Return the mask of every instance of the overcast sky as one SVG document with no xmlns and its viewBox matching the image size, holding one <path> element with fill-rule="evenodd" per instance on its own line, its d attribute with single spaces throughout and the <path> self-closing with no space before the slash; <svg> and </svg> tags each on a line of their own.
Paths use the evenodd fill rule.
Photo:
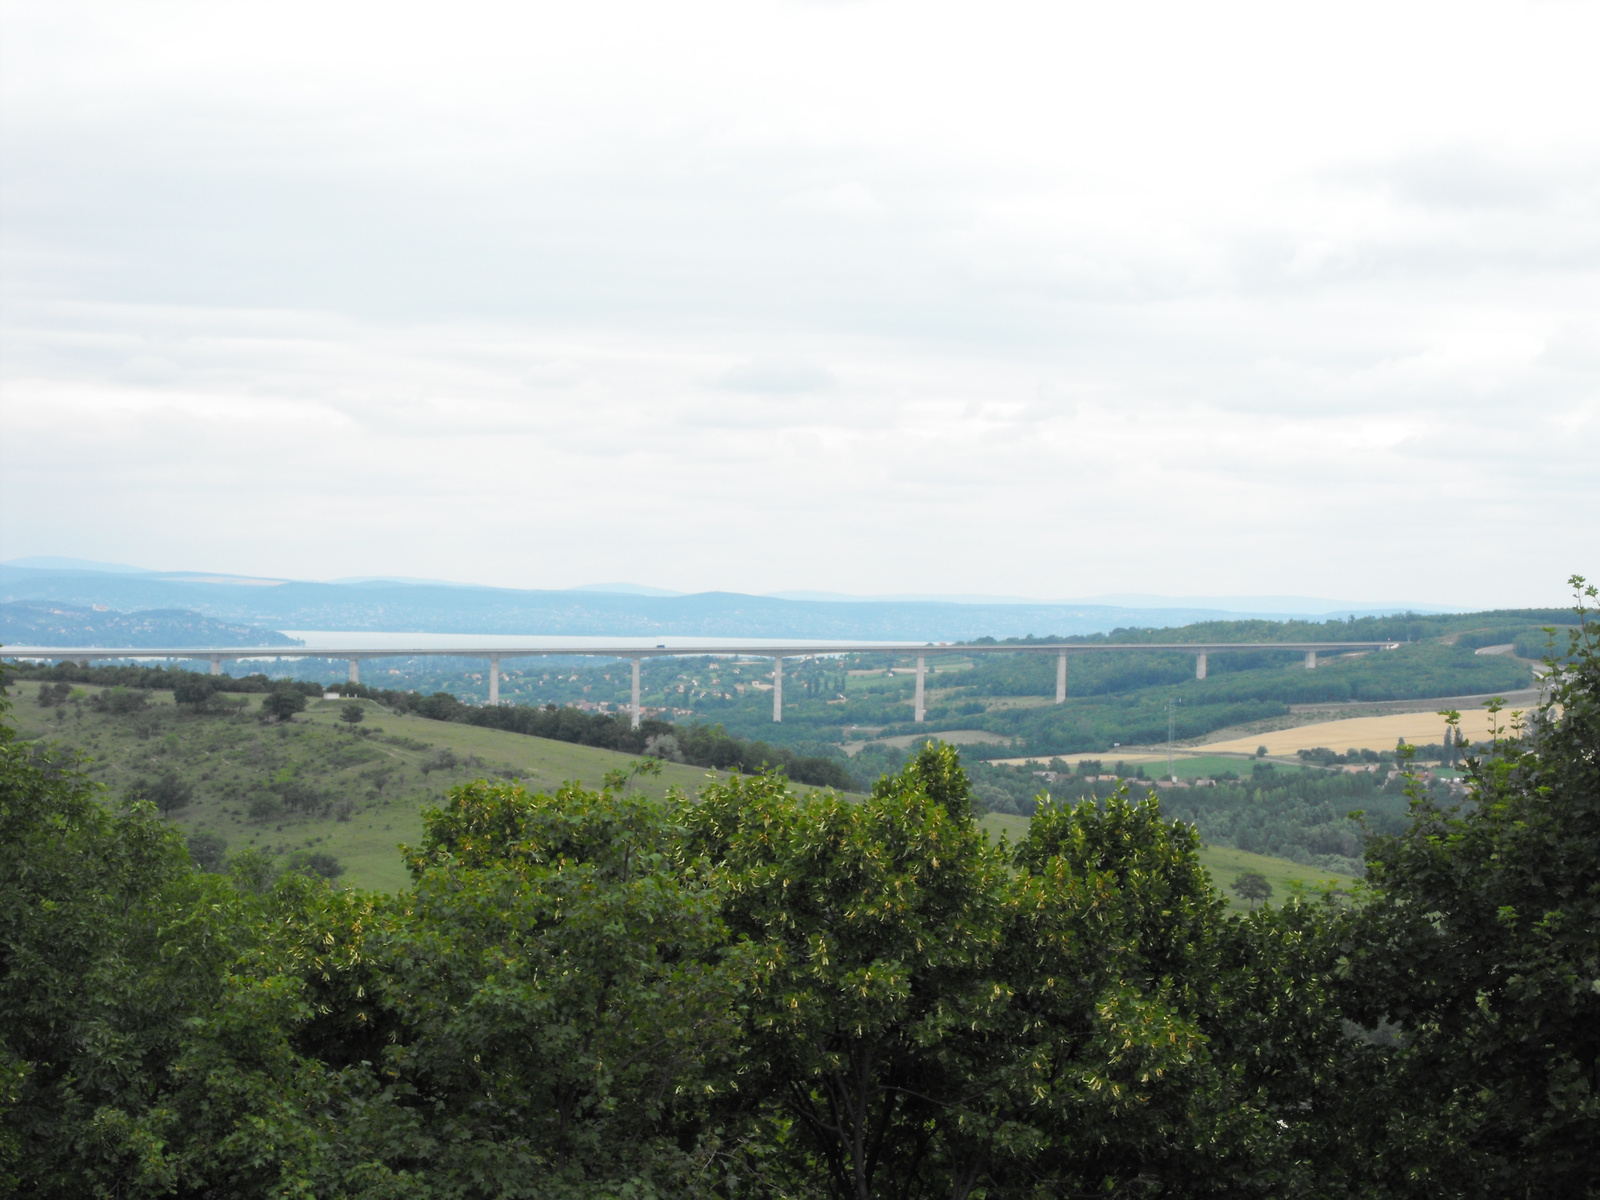
<svg viewBox="0 0 1600 1200">
<path fill-rule="evenodd" d="M 623 579 L 681 590 L 1224 595 L 1287 593 L 1470 606 L 1562 601 L 1567 573 L 1600 574 L 1600 11 L 1596 3 L 808 3 L 356 4 L 76 3 L 0 3 L 0 556 L 70 555 L 150 566 L 320 578 L 390 574 L 539 588 Z"/>
</svg>

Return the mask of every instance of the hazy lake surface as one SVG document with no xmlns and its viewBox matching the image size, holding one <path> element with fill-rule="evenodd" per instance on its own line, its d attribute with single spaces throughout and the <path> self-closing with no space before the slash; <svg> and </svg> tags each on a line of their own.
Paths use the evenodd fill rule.
<svg viewBox="0 0 1600 1200">
<path fill-rule="evenodd" d="M 305 630 L 282 630 L 286 635 L 303 641 L 305 649 L 330 648 L 350 650 L 391 647 L 421 650 L 469 649 L 488 646 L 503 649 L 521 647 L 534 651 L 553 647 L 568 648 L 671 649 L 681 647 L 730 647 L 793 646 L 797 643 L 816 647 L 873 645 L 904 646 L 903 642 L 862 641 L 857 639 L 771 638 L 747 638 L 669 635 L 604 637 L 597 636 L 485 634 Z"/>
</svg>

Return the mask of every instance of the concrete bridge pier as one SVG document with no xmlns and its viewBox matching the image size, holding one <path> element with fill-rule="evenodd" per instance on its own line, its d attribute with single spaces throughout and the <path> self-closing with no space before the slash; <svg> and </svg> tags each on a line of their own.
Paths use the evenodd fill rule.
<svg viewBox="0 0 1600 1200">
<path fill-rule="evenodd" d="M 1206 652 L 1201 652 L 1196 655 L 1196 680 L 1204 680 L 1207 676 L 1208 662 Z"/>
<path fill-rule="evenodd" d="M 220 656 L 214 655 L 210 657 L 209 674 L 212 676 L 220 676 L 222 673 L 222 664 Z"/>
<path fill-rule="evenodd" d="M 1306 651 L 1305 662 L 1305 668 L 1309 670 L 1317 668 L 1317 650 Z"/>
<path fill-rule="evenodd" d="M 920 723 L 925 721 L 925 686 L 926 664 L 925 656 L 919 655 L 916 660 L 916 668 L 914 706 L 914 721 Z"/>
<path fill-rule="evenodd" d="M 352 684 L 359 684 L 360 680 L 359 675 L 359 659 L 352 658 L 348 660 L 348 682 Z"/>
<path fill-rule="evenodd" d="M 1056 704 L 1064 704 L 1066 698 L 1067 678 L 1067 655 L 1064 651 L 1059 653 L 1056 668 Z"/>
<path fill-rule="evenodd" d="M 636 730 L 640 727 L 642 719 L 641 694 L 641 658 L 633 657 L 631 661 L 631 727 Z"/>
<path fill-rule="evenodd" d="M 781 656 L 775 656 L 774 660 L 773 683 L 773 722 L 781 723 L 782 713 L 783 660 Z"/>
<path fill-rule="evenodd" d="M 497 657 L 490 657 L 489 662 L 489 695 L 488 702 L 491 707 L 498 706 L 499 702 L 499 683 L 500 679 L 499 666 L 499 661 Z"/>
</svg>

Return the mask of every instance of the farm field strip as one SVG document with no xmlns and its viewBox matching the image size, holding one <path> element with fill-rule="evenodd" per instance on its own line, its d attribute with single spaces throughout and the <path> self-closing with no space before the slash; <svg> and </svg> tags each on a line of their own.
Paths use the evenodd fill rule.
<svg viewBox="0 0 1600 1200">
<path fill-rule="evenodd" d="M 1445 732 L 1445 719 L 1433 712 L 1354 718 L 1309 724 L 1186 747 L 1186 752 L 1225 752 L 1253 754 L 1258 746 L 1265 745 L 1270 755 L 1291 755 L 1301 749 L 1324 747 L 1340 752 L 1366 748 L 1381 752 L 1393 750 L 1400 738 L 1419 745 L 1441 742 Z M 1469 739 L 1482 740 L 1489 736 L 1490 714 L 1481 709 L 1462 711 L 1460 729 Z M 1501 713 L 1502 722 L 1509 725 L 1509 713 Z"/>
</svg>

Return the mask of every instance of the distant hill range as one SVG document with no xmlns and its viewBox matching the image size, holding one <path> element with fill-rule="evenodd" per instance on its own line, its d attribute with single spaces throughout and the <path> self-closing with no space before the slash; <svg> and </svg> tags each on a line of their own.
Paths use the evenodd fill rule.
<svg viewBox="0 0 1600 1200">
<path fill-rule="evenodd" d="M 247 625 L 229 623 L 180 609 L 156 609 L 129 613 L 61 603 L 30 601 L 0 602 L 0 643 L 11 645 L 142 648 L 172 646 L 289 646 L 303 644 L 278 632 Z"/>
<path fill-rule="evenodd" d="M 191 635 L 205 644 L 236 645 L 265 638 L 259 630 L 321 630 L 577 636 L 691 636 L 933 641 L 1100 633 L 1128 627 L 1161 628 L 1222 619 L 1305 616 L 1304 611 L 1275 613 L 1203 607 L 1134 607 L 1094 604 L 887 599 L 802 599 L 717 592 L 673 596 L 587 589 L 521 590 L 466 585 L 370 579 L 321 583 L 189 573 L 145 572 L 112 564 L 74 567 L 30 560 L 41 565 L 0 564 L 0 602 L 89 609 L 97 605 L 131 614 L 126 621 L 154 620 L 152 611 L 184 610 L 241 629 L 256 627 L 241 641 L 220 641 L 221 627 L 202 639 L 198 625 Z M 1340 609 L 1333 616 L 1397 611 L 1393 607 Z M 20 625 L 6 625 L 5 640 L 21 642 Z"/>
</svg>

